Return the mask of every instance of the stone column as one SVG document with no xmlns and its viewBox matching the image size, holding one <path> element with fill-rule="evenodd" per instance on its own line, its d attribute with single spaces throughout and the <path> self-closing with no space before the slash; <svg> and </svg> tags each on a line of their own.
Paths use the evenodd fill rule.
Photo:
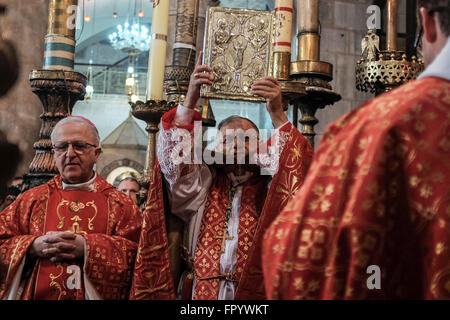
<svg viewBox="0 0 450 320">
<path fill-rule="evenodd" d="M 40 117 L 42 122 L 38 140 L 34 143 L 35 155 L 29 167 L 29 173 L 25 175 L 24 182 L 27 189 L 37 186 L 46 182 L 58 173 L 53 157 L 50 135 L 58 121 L 70 115 L 76 101 L 84 99 L 87 78 L 83 75 L 73 71 L 76 26 L 74 20 L 72 20 L 78 0 L 50 0 L 48 14 L 48 31 L 45 37 L 45 56 L 42 70 L 32 70 L 29 77 L 33 93 L 37 95 L 41 101 L 44 112 Z"/>
<path fill-rule="evenodd" d="M 201 0 L 181 0 L 177 2 L 177 8 L 175 38 L 173 48 L 173 61 L 172 65 L 166 67 L 165 76 L 165 90 L 168 101 L 173 101 L 177 103 L 183 101 L 187 92 L 190 76 L 195 66 L 197 33 L 199 2 Z"/>
</svg>

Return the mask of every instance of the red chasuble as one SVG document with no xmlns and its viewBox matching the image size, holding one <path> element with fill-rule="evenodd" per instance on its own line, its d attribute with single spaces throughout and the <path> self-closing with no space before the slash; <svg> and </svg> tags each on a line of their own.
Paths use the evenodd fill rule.
<svg viewBox="0 0 450 320">
<path fill-rule="evenodd" d="M 232 276 L 236 286 L 235 299 L 266 299 L 261 264 L 261 243 L 264 232 L 280 211 L 303 182 L 311 160 L 313 151 L 310 145 L 297 129 L 286 125 L 291 134 L 280 157 L 278 172 L 273 178 L 265 200 L 267 181 L 267 177 L 254 177 L 244 185 L 241 206 L 239 230 L 238 259 L 236 274 Z M 163 174 L 157 161 L 150 187 L 136 262 L 130 299 L 175 299 L 175 285 L 171 270 L 163 194 Z M 227 204 L 230 185 L 225 176 L 219 174 L 211 188 L 204 214 L 194 264 L 196 276 L 205 289 L 205 294 L 201 293 L 201 286 L 196 285 L 194 298 L 205 299 L 217 299 L 217 291 L 214 283 L 218 284 L 218 274 L 220 261 L 221 239 L 214 236 L 223 236 L 225 217 L 225 208 Z M 165 114 L 166 119 L 175 115 L 176 108 Z M 202 261 L 205 256 L 210 266 L 203 268 Z M 211 224 L 206 222 L 211 219 Z M 209 254 L 208 249 L 212 250 Z"/>
<path fill-rule="evenodd" d="M 142 219 L 140 211 L 129 198 L 98 176 L 94 184 L 94 192 L 80 191 L 62 191 L 61 177 L 57 176 L 46 184 L 27 191 L 9 207 L 0 214 L 0 239 L 2 263 L 9 272 L 1 278 L 0 297 L 7 292 L 22 260 L 26 259 L 22 279 L 28 279 L 20 299 L 44 299 L 59 300 L 74 299 L 81 300 L 85 298 L 84 278 L 86 275 L 101 299 L 127 299 L 131 282 L 131 275 Z M 29 246 L 39 236 L 49 231 L 66 231 L 82 235 L 86 241 L 85 259 L 68 264 L 54 264 L 46 259 L 32 260 L 26 256 Z"/>
<path fill-rule="evenodd" d="M 268 230 L 264 239 L 263 262 L 266 287 L 270 299 L 450 299 L 450 81 L 436 78 L 425 78 L 408 84 L 370 101 L 329 126 L 317 150 L 305 183 Z"/>
<path fill-rule="evenodd" d="M 265 198 L 267 190 L 268 176 L 257 176 L 253 177 L 243 185 L 239 218 L 237 258 L 236 270 L 235 274 L 229 275 L 222 275 L 220 271 L 220 258 L 223 244 L 222 240 L 226 235 L 224 232 L 226 208 L 229 202 L 230 186 L 231 182 L 224 173 L 220 172 L 211 189 L 205 208 L 200 229 L 194 263 L 196 284 L 194 292 L 194 300 L 217 300 L 219 292 L 219 282 L 224 278 L 231 281 L 236 281 L 241 278 L 244 266 L 248 259 L 250 249 L 253 245 L 256 228 L 258 224 L 258 219 L 261 212 L 263 201 L 258 201 L 258 198 Z"/>
</svg>

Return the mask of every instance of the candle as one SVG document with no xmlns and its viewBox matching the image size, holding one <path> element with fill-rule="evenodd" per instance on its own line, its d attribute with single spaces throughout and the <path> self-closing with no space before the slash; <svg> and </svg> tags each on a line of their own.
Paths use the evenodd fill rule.
<svg viewBox="0 0 450 320">
<path fill-rule="evenodd" d="M 397 32 L 398 10 L 398 1 L 396 0 L 387 0 L 387 18 L 388 22 L 387 27 L 387 51 L 396 51 L 397 49 Z"/>
<path fill-rule="evenodd" d="M 291 46 L 292 26 L 293 4 L 293 0 L 275 0 L 275 10 L 276 16 L 275 31 L 274 48 L 274 52 L 286 52 L 291 53 Z"/>
<path fill-rule="evenodd" d="M 319 13 L 318 0 L 298 0 L 298 13 L 297 17 L 298 27 L 298 61 L 308 60 L 317 61 L 320 59 L 320 46 L 319 23 Z"/>
<path fill-rule="evenodd" d="M 275 0 L 275 8 L 274 8 L 276 16 L 275 24 L 274 49 L 274 76 L 279 79 L 284 80 L 289 80 L 289 73 L 291 53 L 292 24 L 293 8 L 293 0 Z"/>
<path fill-rule="evenodd" d="M 300 33 L 305 32 L 319 32 L 318 4 L 318 0 L 298 0 L 297 20 L 298 22 L 298 30 Z"/>
<path fill-rule="evenodd" d="M 45 37 L 45 48 L 43 69 L 48 70 L 66 70 L 73 71 L 74 65 L 75 43 L 76 21 L 76 13 L 78 0 L 50 0 L 49 4 L 48 23 L 48 29 L 47 34 Z"/>
<path fill-rule="evenodd" d="M 153 0 L 152 27 L 151 35 L 152 39 L 149 56 L 147 88 L 147 100 L 152 100 L 161 101 L 163 98 L 163 88 L 167 41 L 169 10 L 169 0 Z"/>
</svg>

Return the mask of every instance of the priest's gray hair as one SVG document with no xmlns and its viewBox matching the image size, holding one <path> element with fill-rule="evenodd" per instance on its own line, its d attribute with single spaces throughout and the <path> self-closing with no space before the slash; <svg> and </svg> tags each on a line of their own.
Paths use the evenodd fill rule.
<svg viewBox="0 0 450 320">
<path fill-rule="evenodd" d="M 259 135 L 259 130 L 257 126 L 254 122 L 247 118 L 236 115 L 231 115 L 233 116 L 230 116 L 221 121 L 218 126 L 218 130 L 219 130 L 224 126 L 230 123 L 235 121 L 239 121 L 244 120 L 249 122 Z"/>
<path fill-rule="evenodd" d="M 68 117 L 59 121 L 55 126 L 51 134 L 51 140 L 53 145 L 55 142 L 54 137 L 55 133 L 59 128 L 65 124 L 72 123 L 80 123 L 85 125 L 91 132 L 94 138 L 94 143 L 96 146 L 100 146 L 100 137 L 97 128 L 88 122 L 82 119 L 83 118 L 72 117 Z"/>
</svg>

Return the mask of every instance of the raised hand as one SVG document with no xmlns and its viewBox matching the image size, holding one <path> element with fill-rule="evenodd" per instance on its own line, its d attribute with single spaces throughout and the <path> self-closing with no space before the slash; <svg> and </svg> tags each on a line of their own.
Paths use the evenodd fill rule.
<svg viewBox="0 0 450 320">
<path fill-rule="evenodd" d="M 209 66 L 204 65 L 200 64 L 202 63 L 203 52 L 200 52 L 199 56 L 198 56 L 195 68 L 191 76 L 188 89 L 185 100 L 182 106 L 192 109 L 195 107 L 200 97 L 200 89 L 202 84 L 211 85 L 214 79 L 213 75 L 211 74 L 212 70 Z"/>
<path fill-rule="evenodd" d="M 268 76 L 255 81 L 252 86 L 252 93 L 260 96 L 266 99 L 266 107 L 272 120 L 272 122 L 275 128 L 279 127 L 288 121 L 287 117 L 283 110 L 282 101 L 281 88 L 278 83 L 276 78 Z"/>
</svg>

